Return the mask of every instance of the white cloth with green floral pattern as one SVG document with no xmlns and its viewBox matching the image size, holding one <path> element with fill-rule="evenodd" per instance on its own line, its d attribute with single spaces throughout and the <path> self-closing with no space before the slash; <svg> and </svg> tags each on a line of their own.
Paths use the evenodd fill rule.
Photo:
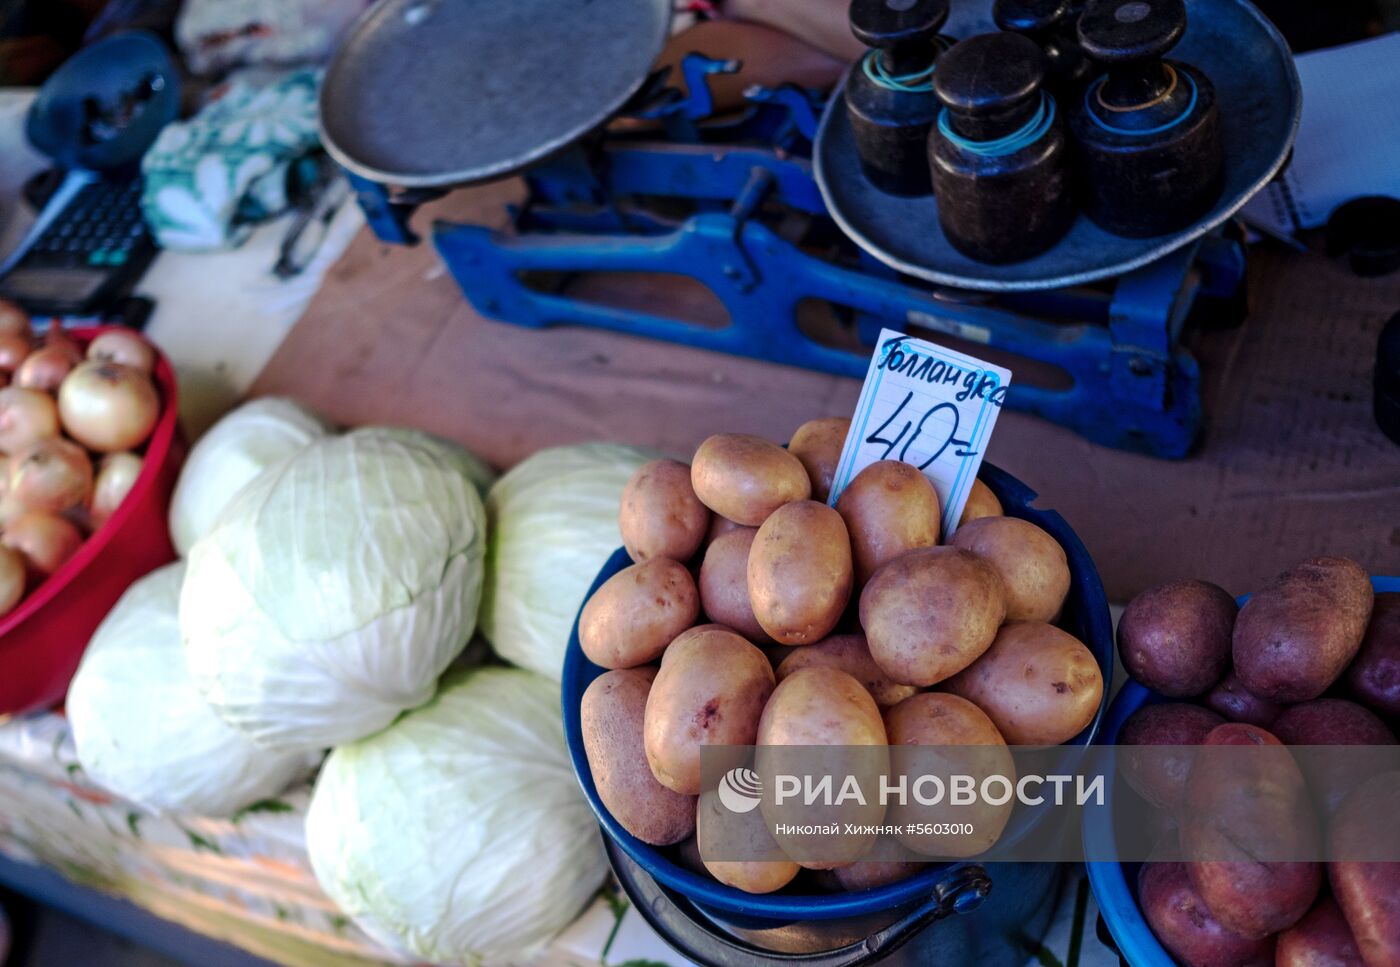
<svg viewBox="0 0 1400 967">
<path fill-rule="evenodd" d="M 288 179 L 292 164 L 319 148 L 317 103 L 321 71 L 296 70 L 261 88 L 241 80 L 232 81 L 225 92 L 191 119 L 167 125 L 141 162 L 145 184 L 142 202 L 146 220 L 159 244 L 166 249 L 197 251 L 234 247 L 243 241 L 256 223 L 289 208 Z"/>
</svg>

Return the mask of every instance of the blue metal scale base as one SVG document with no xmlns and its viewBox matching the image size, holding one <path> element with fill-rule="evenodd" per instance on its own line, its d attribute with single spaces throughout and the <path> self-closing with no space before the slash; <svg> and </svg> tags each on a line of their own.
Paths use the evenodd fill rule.
<svg viewBox="0 0 1400 967">
<path fill-rule="evenodd" d="M 1174 458 L 1188 453 L 1201 424 L 1199 368 L 1180 340 L 1192 309 L 1239 317 L 1243 308 L 1244 253 L 1241 243 L 1224 233 L 1211 234 L 1106 284 L 1042 291 L 989 294 L 936 286 L 898 274 L 846 240 L 827 214 L 813 174 L 811 152 L 821 106 L 818 95 L 793 88 L 752 90 L 741 118 L 713 122 L 705 75 L 735 66 L 692 54 L 684 63 L 688 98 L 656 79 L 622 113 L 651 126 L 647 131 L 609 130 L 527 170 L 528 200 L 515 210 L 509 231 L 439 222 L 432 228 L 435 245 L 469 302 L 485 316 L 525 327 L 590 326 L 859 378 L 880 327 L 921 330 L 956 338 L 1016 369 L 1019 356 L 1060 370 L 1050 386 L 1019 378 L 1007 399 L 1011 407 L 1041 415 L 1104 445 Z M 662 314 L 601 305 L 569 296 L 568 281 L 595 272 L 669 273 L 691 277 L 710 289 L 727 311 L 729 324 L 718 329 Z M 419 204 L 442 193 L 438 190 L 392 193 L 377 183 L 351 176 L 372 227 L 385 241 L 412 244 L 408 219 Z M 831 305 L 847 331 L 840 347 L 817 341 L 798 325 L 799 304 L 815 298 Z"/>
</svg>

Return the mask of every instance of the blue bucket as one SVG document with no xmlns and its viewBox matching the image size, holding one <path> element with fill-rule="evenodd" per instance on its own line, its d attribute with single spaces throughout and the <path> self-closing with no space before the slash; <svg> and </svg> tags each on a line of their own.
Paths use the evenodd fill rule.
<svg viewBox="0 0 1400 967">
<path fill-rule="evenodd" d="M 1137 882 L 1140 864 L 1104 861 L 1085 863 L 1091 888 L 1099 907 L 1103 925 L 1124 961 L 1136 967 L 1177 967 L 1176 962 L 1158 941 L 1144 917 L 1137 899 Z M 1111 820 L 1115 797 L 1134 794 L 1117 781 L 1112 757 L 1105 757 L 1104 764 L 1106 793 L 1104 810 L 1085 811 L 1082 833 L 1087 855 L 1112 856 L 1116 850 L 1116 830 Z M 1116 744 L 1123 725 L 1135 712 L 1146 706 L 1172 700 L 1162 696 L 1134 681 L 1128 681 L 1119 691 L 1109 709 L 1098 739 L 1105 745 Z M 1373 588 L 1377 593 L 1400 592 L 1400 577 L 1372 577 Z M 1238 600 L 1242 605 L 1250 596 L 1244 595 Z M 1109 822 L 1099 821 L 1108 816 Z"/>
<path fill-rule="evenodd" d="M 863 891 L 836 894 L 803 892 L 794 887 L 768 895 L 751 895 L 690 871 L 678 863 L 671 849 L 653 847 L 633 837 L 612 817 L 598 796 L 581 738 L 580 703 L 584 690 L 605 670 L 586 660 L 579 643 L 576 621 L 563 666 L 562 697 L 566 741 L 582 788 L 603 829 L 616 872 L 641 912 L 684 955 L 705 964 L 755 963 L 774 950 L 789 964 L 797 954 L 828 964 L 864 962 L 884 957 L 917 934 L 921 961 L 935 948 L 940 966 L 1019 967 L 1049 924 L 1062 871 L 1056 864 L 995 864 L 990 872 L 980 863 L 936 864 L 903 881 Z M 1067 554 L 1072 580 L 1060 625 L 1084 642 L 1095 656 L 1107 684 L 1112 678 L 1114 647 L 1111 621 L 1101 580 L 1086 549 L 1060 514 L 1032 506 L 1037 495 L 1014 477 L 986 463 L 978 475 L 1000 500 L 1007 515 L 1031 521 L 1055 537 Z M 1043 811 L 1021 808 L 1014 815 L 1003 837 L 1022 837 L 1043 818 Z M 620 548 L 605 565 L 587 596 L 632 561 Z M 1091 723 L 1066 746 L 1086 746 L 1093 740 L 1107 704 L 1106 695 Z"/>
</svg>

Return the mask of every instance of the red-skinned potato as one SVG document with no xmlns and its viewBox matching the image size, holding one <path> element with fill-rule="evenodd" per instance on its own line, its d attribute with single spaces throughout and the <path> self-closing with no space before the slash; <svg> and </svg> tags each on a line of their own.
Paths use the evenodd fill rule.
<svg viewBox="0 0 1400 967">
<path fill-rule="evenodd" d="M 771 665 L 760 650 L 736 634 L 722 630 L 680 635 L 667 649 L 647 701 L 644 720 L 645 757 L 658 783 L 685 795 L 699 794 L 701 787 L 701 748 L 705 745 L 753 745 L 758 733 L 759 719 L 775 686 Z"/>
<path fill-rule="evenodd" d="M 849 601 L 854 580 L 850 544 L 844 521 L 834 509 L 815 501 L 803 500 L 784 505 L 772 513 L 758 530 L 749 553 L 747 578 L 750 606 L 759 625 L 774 641 L 788 645 L 809 645 L 821 640 L 835 628 Z"/>
<path fill-rule="evenodd" d="M 1206 581 L 1184 580 L 1157 586 L 1138 595 L 1129 603 L 1120 620 L 1117 635 L 1119 654 L 1129 675 L 1152 690 L 1169 697 L 1190 697 L 1201 695 L 1220 682 L 1229 667 L 1232 633 L 1238 609 L 1234 599 L 1223 589 Z"/>
<path fill-rule="evenodd" d="M 914 686 L 900 684 L 890 679 L 871 656 L 865 637 L 860 634 L 838 634 L 829 637 L 814 645 L 790 650 L 775 670 L 779 682 L 799 669 L 818 665 L 835 668 L 851 675 L 865 687 L 880 708 L 888 708 L 915 694 L 917 690 Z"/>
<path fill-rule="evenodd" d="M 647 664 L 657 659 L 677 635 L 694 624 L 699 613 L 699 596 L 693 579 L 684 565 L 667 558 L 654 559 L 627 567 L 610 577 L 585 604 L 579 617 L 579 638 L 582 649 L 589 660 L 605 668 L 624 668 Z"/>
<path fill-rule="evenodd" d="M 835 505 L 850 534 L 857 586 L 863 586 L 881 566 L 912 549 L 936 546 L 940 539 L 941 511 L 938 495 L 931 482 L 915 466 L 895 460 L 881 460 L 867 466 L 848 484 Z"/>
<path fill-rule="evenodd" d="M 959 527 L 973 520 L 989 517 L 995 517 L 1004 515 L 1004 510 L 999 500 L 986 484 L 979 479 L 974 481 L 959 521 Z"/>
<path fill-rule="evenodd" d="M 788 444 L 788 450 L 800 460 L 807 472 L 811 482 L 811 498 L 821 502 L 827 501 L 846 438 L 850 431 L 851 419 L 842 417 L 828 417 L 811 420 L 805 423 L 794 432 Z"/>
<path fill-rule="evenodd" d="M 1059 614 L 1069 590 L 1071 578 L 1065 551 L 1050 534 L 1029 521 L 1002 516 L 982 518 L 959 527 L 948 543 L 982 556 L 998 571 L 1006 590 L 1007 620 L 1054 621 Z"/>
<path fill-rule="evenodd" d="M 1260 939 L 1291 927 L 1310 909 L 1317 897 L 1321 882 L 1321 864 L 1307 861 L 1265 861 L 1269 857 L 1320 855 L 1318 824 L 1301 771 L 1277 737 L 1255 726 L 1227 722 L 1209 733 L 1191 768 L 1182 816 L 1181 843 L 1192 884 L 1222 926 L 1247 938 Z M 1240 753 L 1212 754 L 1212 748 L 1239 747 Z"/>
<path fill-rule="evenodd" d="M 1145 918 L 1159 941 L 1185 967 L 1271 967 L 1274 963 L 1274 940 L 1272 936 L 1256 939 L 1245 938 L 1227 929 L 1214 916 L 1192 884 L 1185 864 L 1176 862 L 1147 862 L 1140 868 L 1138 881 L 1139 903 Z"/>
<path fill-rule="evenodd" d="M 1234 668 L 1242 683 L 1253 693 L 1274 702 L 1291 703 L 1319 698 L 1341 675 L 1358 651 L 1369 621 L 1374 595 L 1366 569 L 1346 558 L 1326 557 L 1309 560 L 1287 571 L 1252 596 L 1239 613 L 1233 633 L 1232 651 Z"/>
<path fill-rule="evenodd" d="M 653 845 L 671 845 L 694 834 L 696 807 L 694 796 L 679 794 L 657 782 L 648 764 L 643 741 L 643 723 L 647 700 L 658 669 L 646 667 L 608 671 L 592 682 L 582 697 L 580 712 L 583 741 L 590 768 L 602 802 L 622 826 L 639 839 Z"/>
<path fill-rule="evenodd" d="M 759 526 L 778 508 L 788 503 L 807 499 L 811 493 L 811 483 L 806 470 L 798 458 L 774 443 L 755 436 L 740 434 L 718 434 L 705 439 L 697 450 L 692 462 L 692 487 L 702 503 L 717 514 L 746 526 Z"/>
<path fill-rule="evenodd" d="M 699 571 L 698 584 L 702 610 L 709 619 L 734 629 L 756 645 L 772 642 L 754 615 L 748 588 L 748 563 L 757 528 L 735 527 L 713 540 L 707 548 Z"/>
<path fill-rule="evenodd" d="M 1364 967 L 1356 942 L 1336 902 L 1331 897 L 1324 897 L 1306 916 L 1291 928 L 1278 936 L 1275 967 Z"/>
<path fill-rule="evenodd" d="M 619 511 L 619 527 L 624 545 L 634 561 L 639 563 L 655 557 L 664 557 L 683 563 L 695 556 L 709 528 L 711 514 L 695 494 L 691 484 L 691 468 L 682 462 L 668 459 L 658 459 L 646 463 L 635 472 L 623 489 Z"/>
<path fill-rule="evenodd" d="M 1224 719 L 1208 709 L 1182 703 L 1162 703 L 1142 707 L 1125 722 L 1119 734 L 1118 745 L 1165 747 L 1157 750 L 1133 751 L 1124 750 L 1120 755 L 1120 766 L 1127 783 L 1145 799 L 1159 808 L 1175 813 L 1181 804 L 1194 755 L 1184 748 L 1201 745 L 1215 727 L 1224 723 Z"/>
<path fill-rule="evenodd" d="M 1376 594 L 1372 616 L 1363 643 L 1347 674 L 1347 682 L 1356 700 L 1378 713 L 1400 719 L 1400 592 Z"/>
<path fill-rule="evenodd" d="M 860 622 L 865 631 L 872 656 L 889 677 L 896 682 L 924 687 L 943 681 L 976 661 L 990 646 L 1006 615 L 1005 589 L 995 569 L 979 556 L 958 548 L 942 547 L 914 550 L 883 566 L 863 589 L 859 604 Z"/>
<path fill-rule="evenodd" d="M 1322 698 L 1288 707 L 1276 719 L 1271 730 L 1285 745 L 1311 747 L 1299 751 L 1300 764 L 1319 805 L 1326 813 L 1333 813 L 1347 794 L 1379 770 L 1400 769 L 1400 752 L 1395 735 L 1380 718 L 1362 706 L 1342 699 Z M 1364 753 L 1341 752 L 1335 754 L 1315 748 L 1328 746 L 1372 746 Z"/>
<path fill-rule="evenodd" d="M 1396 807 L 1400 802 L 1400 772 L 1387 772 L 1374 777 L 1348 795 L 1330 825 L 1329 855 L 1337 858 L 1328 864 L 1328 880 L 1367 967 L 1400 967 L 1400 862 L 1368 862 L 1358 858 L 1381 855 L 1396 857 L 1397 835 Z"/>
<path fill-rule="evenodd" d="M 1231 669 L 1220 682 L 1205 695 L 1203 702 L 1205 706 L 1230 721 L 1254 725 L 1263 728 L 1270 728 L 1283 707 L 1250 692 Z"/>
</svg>

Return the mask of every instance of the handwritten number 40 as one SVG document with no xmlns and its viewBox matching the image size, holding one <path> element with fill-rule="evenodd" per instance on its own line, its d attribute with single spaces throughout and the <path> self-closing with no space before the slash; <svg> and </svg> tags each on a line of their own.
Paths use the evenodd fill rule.
<svg viewBox="0 0 1400 967">
<path fill-rule="evenodd" d="M 881 436 L 900 416 L 912 400 L 914 394 L 909 392 L 889 417 L 864 441 L 868 444 L 886 447 L 880 459 L 890 459 L 891 454 L 912 428 L 913 432 L 904 443 L 897 459 L 905 461 L 909 450 L 924 432 L 925 426 L 931 417 L 940 412 L 948 412 L 951 417 L 946 437 L 926 461 L 917 466 L 922 472 L 940 458 L 950 445 L 956 446 L 955 455 L 959 457 L 973 456 L 975 452 L 966 449 L 971 441 L 956 439 L 959 421 L 959 410 L 953 403 L 940 402 L 925 412 L 916 424 L 907 417 L 903 426 L 893 440 Z"/>
</svg>

